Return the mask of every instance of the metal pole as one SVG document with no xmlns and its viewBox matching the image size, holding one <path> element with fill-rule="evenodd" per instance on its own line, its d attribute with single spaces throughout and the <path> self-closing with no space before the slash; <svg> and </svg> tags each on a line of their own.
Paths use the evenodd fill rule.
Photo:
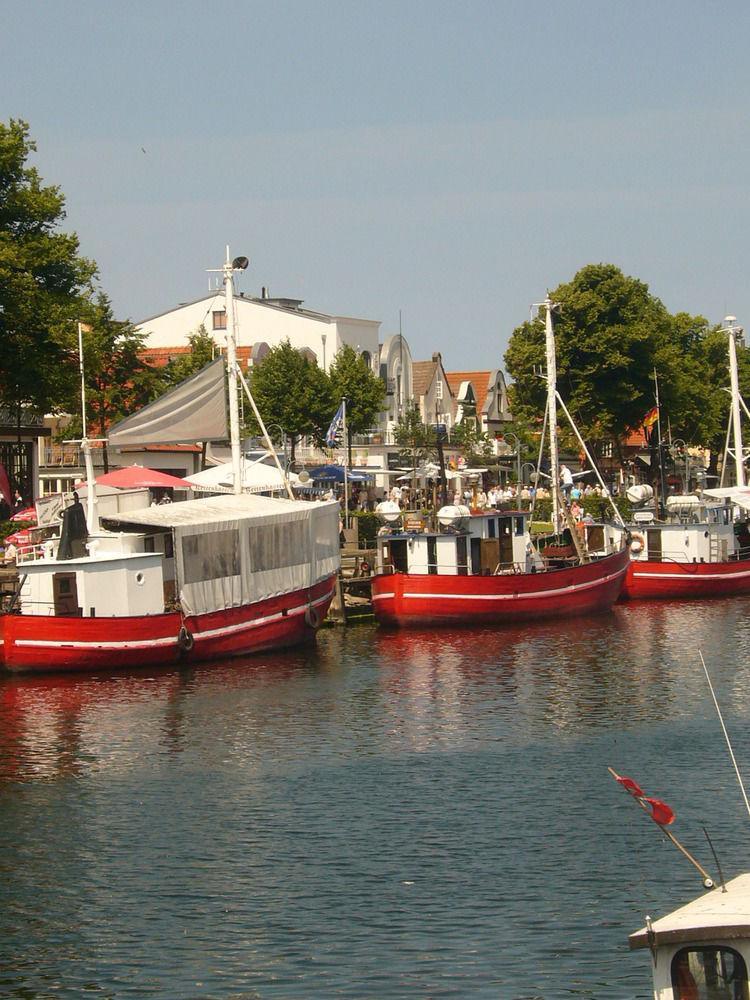
<svg viewBox="0 0 750 1000">
<path fill-rule="evenodd" d="M 346 396 L 342 400 L 342 423 L 344 450 L 344 524 L 345 528 L 349 528 L 349 503 L 348 480 L 348 442 L 346 412 Z"/>
<path fill-rule="evenodd" d="M 736 325 L 736 317 L 729 316 L 725 318 L 725 331 L 728 335 L 729 370 L 730 376 L 734 452 L 736 475 L 736 485 L 741 487 L 746 485 L 744 466 L 744 453 L 742 439 L 739 386 L 738 377 L 736 346 L 736 336 L 742 329 Z"/>
<path fill-rule="evenodd" d="M 223 268 L 225 291 L 226 332 L 230 427 L 231 457 L 233 476 L 233 493 L 238 496 L 242 491 L 242 473 L 238 392 L 238 383 L 235 332 L 234 311 L 233 268 L 228 245 L 226 251 L 226 260 Z"/>
<path fill-rule="evenodd" d="M 81 381 L 82 440 L 81 445 L 85 463 L 87 486 L 87 530 L 90 535 L 97 528 L 96 499 L 96 490 L 94 470 L 90 444 L 87 434 L 87 421 L 84 361 L 82 332 L 84 327 L 79 320 L 78 326 L 79 366 Z"/>
<path fill-rule="evenodd" d="M 552 515 L 553 531 L 556 536 L 560 534 L 559 461 L 557 439 L 556 377 L 556 363 L 555 346 L 552 313 L 553 304 L 548 294 L 543 305 L 546 307 L 545 327 L 546 364 L 547 370 L 547 392 L 550 445 L 550 453 L 552 501 Z"/>
</svg>

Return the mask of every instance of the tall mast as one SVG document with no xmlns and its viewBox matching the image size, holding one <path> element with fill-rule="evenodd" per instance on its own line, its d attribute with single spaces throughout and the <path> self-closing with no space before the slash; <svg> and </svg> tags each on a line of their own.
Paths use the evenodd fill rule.
<svg viewBox="0 0 750 1000">
<path fill-rule="evenodd" d="M 95 479 L 90 443 L 87 432 L 86 396 L 83 344 L 83 325 L 79 320 L 78 328 L 79 368 L 81 384 L 81 399 L 82 433 L 81 449 L 83 453 L 86 472 L 87 492 L 87 530 L 89 534 L 93 533 L 98 526 L 97 511 L 97 501 Z M 90 331 L 90 327 L 86 327 L 87 331 Z"/>
<path fill-rule="evenodd" d="M 227 362 L 230 426 L 231 456 L 234 494 L 239 495 L 242 491 L 242 476 L 237 367 L 234 315 L 234 299 L 233 270 L 247 268 L 247 258 L 236 258 L 233 262 L 226 247 L 226 260 L 223 268 L 225 292 Z"/>
<path fill-rule="evenodd" d="M 548 294 L 543 304 L 546 308 L 545 323 L 545 333 L 547 380 L 547 400 L 550 441 L 550 465 L 552 504 L 552 520 L 554 534 L 560 533 L 559 471 L 559 461 L 557 441 L 557 409 L 556 386 L 556 359 L 554 333 L 552 315 L 553 304 Z"/>
<path fill-rule="evenodd" d="M 746 482 L 744 466 L 744 452 L 742 440 L 740 402 L 736 347 L 736 337 L 742 334 L 742 328 L 736 324 L 736 316 L 727 316 L 724 321 L 724 332 L 728 334 L 728 346 L 731 398 L 734 452 L 737 486 L 745 486 Z"/>
</svg>

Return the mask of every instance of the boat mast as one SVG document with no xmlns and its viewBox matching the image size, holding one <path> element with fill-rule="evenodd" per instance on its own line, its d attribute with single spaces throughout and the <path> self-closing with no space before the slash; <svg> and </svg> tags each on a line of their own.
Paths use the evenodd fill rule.
<svg viewBox="0 0 750 1000">
<path fill-rule="evenodd" d="M 552 515 L 553 531 L 556 536 L 560 533 L 559 457 L 557 443 L 557 408 L 556 385 L 556 360 L 552 310 L 554 306 L 548 294 L 543 304 L 546 308 L 545 323 L 546 365 L 547 375 L 547 408 L 550 438 L 550 467 L 552 502 Z"/>
<path fill-rule="evenodd" d="M 231 260 L 227 246 L 225 263 L 223 267 L 225 294 L 227 363 L 229 402 L 231 457 L 233 480 L 233 493 L 238 496 L 242 491 L 242 476 L 238 389 L 236 348 L 234 314 L 234 298 L 233 271 L 247 269 L 248 261 L 245 256 Z"/>
<path fill-rule="evenodd" d="M 736 316 L 726 316 L 723 331 L 728 334 L 728 346 L 732 416 L 734 453 L 736 473 L 736 485 L 742 487 L 746 485 L 744 465 L 744 453 L 741 426 L 740 399 L 736 347 L 737 337 L 742 335 L 742 328 L 736 324 Z"/>
<path fill-rule="evenodd" d="M 86 472 L 87 492 L 87 530 L 90 535 L 98 528 L 96 488 L 91 446 L 87 433 L 87 422 L 84 359 L 83 348 L 83 325 L 79 320 L 78 328 L 79 368 L 81 383 L 81 400 L 82 432 L 81 449 L 83 453 Z M 91 331 L 89 326 L 86 331 Z"/>
</svg>

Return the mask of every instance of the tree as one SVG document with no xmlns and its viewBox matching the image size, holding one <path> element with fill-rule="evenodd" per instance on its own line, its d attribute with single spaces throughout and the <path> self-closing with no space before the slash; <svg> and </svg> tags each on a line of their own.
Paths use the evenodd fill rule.
<svg viewBox="0 0 750 1000">
<path fill-rule="evenodd" d="M 451 442 L 459 447 L 461 453 L 469 466 L 481 465 L 494 460 L 491 442 L 487 434 L 482 431 L 474 420 L 464 420 L 455 426 L 451 434 Z"/>
<path fill-rule="evenodd" d="M 175 385 L 195 374 L 217 357 L 218 349 L 213 337 L 207 331 L 204 324 L 201 324 L 197 331 L 189 335 L 188 340 L 190 349 L 188 353 L 181 354 L 170 361 L 164 372 L 164 379 L 170 385 Z"/>
<path fill-rule="evenodd" d="M 642 281 L 625 275 L 612 264 L 596 264 L 583 267 L 570 282 L 559 286 L 550 296 L 560 306 L 555 319 L 558 388 L 583 435 L 593 444 L 614 441 L 617 448 L 629 430 L 639 427 L 645 415 L 654 404 L 654 371 L 658 373 L 663 413 L 669 413 L 674 428 L 693 424 L 698 434 L 696 391 L 700 395 L 707 372 L 697 347 L 701 336 L 694 332 L 705 326 L 705 320 L 682 313 L 673 317 Z M 544 315 L 515 329 L 504 360 L 514 382 L 511 393 L 512 410 L 521 422 L 532 424 L 543 415 L 547 388 L 537 372 L 545 367 Z"/>
<path fill-rule="evenodd" d="M 101 292 L 96 301 L 88 306 L 85 315 L 83 346 L 88 434 L 92 437 L 106 438 L 110 425 L 141 408 L 161 393 L 166 386 L 161 372 L 142 361 L 140 355 L 144 349 L 144 335 L 138 333 L 129 321 L 114 320 L 109 299 Z M 80 414 L 80 399 L 78 385 L 67 401 L 67 412 Z M 66 430 L 67 437 L 82 432 L 78 415 Z M 104 468 L 108 471 L 108 452 L 104 445 Z"/>
<path fill-rule="evenodd" d="M 351 445 L 353 435 L 367 431 L 372 427 L 383 407 L 387 390 L 382 380 L 374 374 L 365 360 L 350 345 L 344 345 L 336 354 L 329 371 L 329 376 L 332 396 L 335 403 L 346 397 L 347 440 L 346 445 L 349 455 L 349 464 L 351 464 Z"/>
<path fill-rule="evenodd" d="M 92 283 L 96 270 L 94 263 L 79 256 L 79 243 L 75 234 L 61 233 L 56 229 L 65 217 L 64 198 L 57 186 L 44 186 L 36 168 L 27 165 L 27 160 L 36 147 L 30 138 L 27 123 L 11 119 L 8 125 L 0 123 L 0 398 L 20 416 L 22 406 L 41 413 L 59 409 L 76 380 L 78 366 L 75 352 L 76 320 L 81 317 L 87 300 L 92 293 Z"/>
<path fill-rule="evenodd" d="M 418 405 L 413 402 L 407 404 L 394 429 L 394 439 L 401 449 L 399 453 L 399 460 L 410 465 L 414 469 L 423 464 L 429 459 L 434 457 L 437 446 L 436 428 L 423 423 Z"/>
<path fill-rule="evenodd" d="M 294 464 L 296 443 L 300 437 L 314 436 L 320 440 L 333 415 L 333 406 L 328 377 L 317 365 L 291 346 L 288 340 L 270 350 L 261 363 L 252 368 L 251 391 L 264 421 L 271 431 L 276 423 L 290 439 L 290 461 Z M 250 427 L 254 427 L 254 421 L 247 421 Z"/>
</svg>

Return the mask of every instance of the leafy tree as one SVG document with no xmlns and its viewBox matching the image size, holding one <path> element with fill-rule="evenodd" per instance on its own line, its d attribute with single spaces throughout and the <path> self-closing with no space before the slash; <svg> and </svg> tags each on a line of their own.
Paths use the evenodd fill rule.
<svg viewBox="0 0 750 1000">
<path fill-rule="evenodd" d="M 570 282 L 559 286 L 550 296 L 560 307 L 555 317 L 558 387 L 582 433 L 592 444 L 614 441 L 617 448 L 629 430 L 640 426 L 644 416 L 654 404 L 654 371 L 658 372 L 663 413 L 669 413 L 673 426 L 692 436 L 702 431 L 698 413 L 707 375 L 706 362 L 701 360 L 701 331 L 705 326 L 704 319 L 681 314 L 672 316 L 657 297 L 651 295 L 646 284 L 609 264 L 592 264 L 581 269 Z M 537 374 L 545 365 L 544 315 L 515 329 L 505 359 L 507 368 L 514 380 L 510 397 L 515 416 L 523 423 L 538 422 L 545 408 L 546 386 Z"/>
<path fill-rule="evenodd" d="M 88 432 L 89 436 L 105 438 L 111 424 L 134 412 L 152 400 L 164 390 L 165 383 L 161 372 L 142 361 L 140 355 L 144 348 L 144 335 L 137 333 L 131 322 L 114 320 L 110 303 L 105 294 L 99 294 L 97 300 L 89 305 L 84 317 L 86 322 L 83 335 L 83 345 Z M 67 401 L 68 412 L 80 414 L 80 399 L 77 386 Z M 66 430 L 67 437 L 82 433 L 79 415 Z M 104 446 L 104 468 L 108 470 L 108 452 Z"/>
<path fill-rule="evenodd" d="M 79 256 L 79 242 L 75 234 L 63 234 L 57 228 L 65 217 L 64 198 L 58 187 L 43 185 L 37 169 L 26 164 L 30 155 L 36 148 L 25 122 L 11 119 L 8 125 L 0 123 L 0 398 L 20 416 L 21 406 L 40 413 L 59 409 L 77 378 L 77 359 L 74 351 L 76 320 L 81 317 L 87 299 L 92 292 L 92 282 L 96 269 L 94 263 Z"/>
<path fill-rule="evenodd" d="M 291 346 L 288 340 L 270 350 L 261 363 L 252 368 L 251 390 L 264 422 L 268 425 L 278 424 L 290 440 L 290 461 L 294 464 L 296 444 L 300 437 L 313 436 L 320 440 L 331 420 L 334 410 L 328 376 L 317 365 Z M 258 429 L 250 419 L 247 424 L 257 432 Z"/>
<path fill-rule="evenodd" d="M 483 432 L 474 420 L 464 421 L 457 424 L 451 433 L 451 442 L 459 447 L 461 453 L 469 466 L 483 464 L 494 460 L 492 444 L 487 434 Z"/>
<path fill-rule="evenodd" d="M 204 324 L 201 324 L 197 331 L 188 337 L 190 351 L 174 358 L 166 367 L 164 374 L 165 381 L 170 385 L 175 385 L 195 374 L 217 357 L 217 346 L 213 338 L 207 331 Z"/>
<path fill-rule="evenodd" d="M 354 434 L 363 433 L 372 427 L 384 405 L 386 390 L 383 381 L 374 374 L 365 360 L 350 345 L 344 345 L 337 353 L 329 371 L 329 376 L 332 396 L 335 403 L 345 397 L 347 401 L 346 407 L 349 462 L 351 465 L 351 442 Z"/>
<path fill-rule="evenodd" d="M 418 405 L 414 402 L 407 404 L 394 429 L 394 438 L 400 450 L 398 459 L 412 468 L 416 468 L 435 456 L 437 444 L 436 431 L 435 426 L 429 426 L 423 423 Z"/>
</svg>

